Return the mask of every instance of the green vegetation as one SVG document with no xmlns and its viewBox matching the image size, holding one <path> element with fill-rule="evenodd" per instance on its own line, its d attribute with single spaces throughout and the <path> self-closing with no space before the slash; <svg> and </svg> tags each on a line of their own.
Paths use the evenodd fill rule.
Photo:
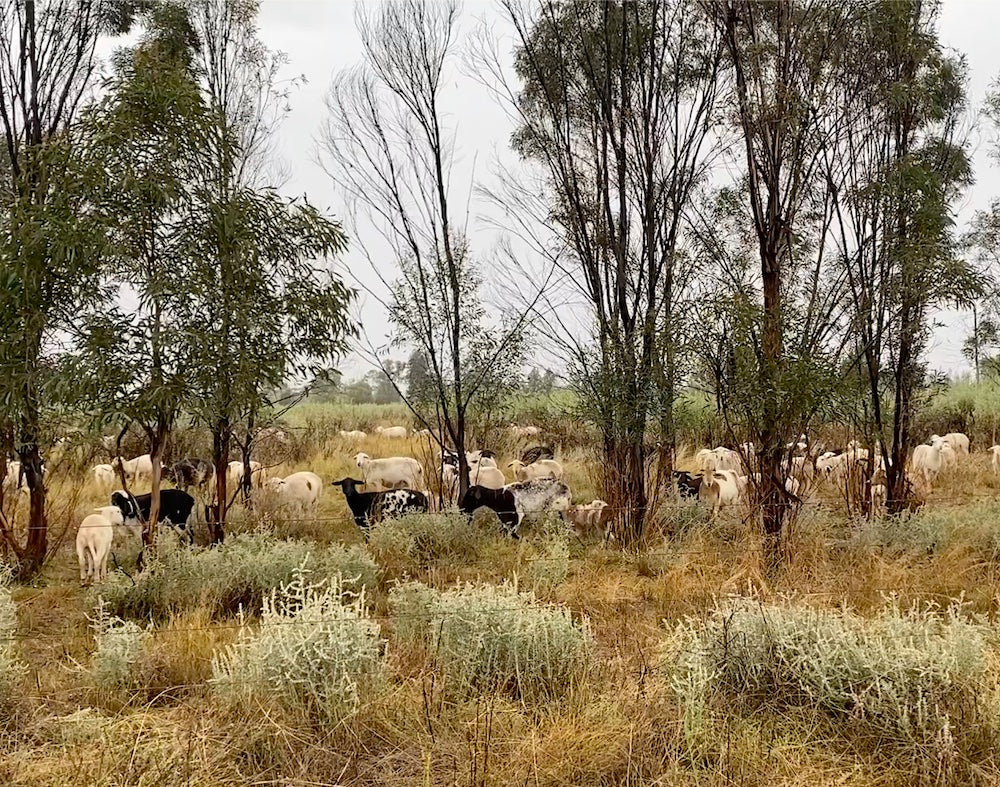
<svg viewBox="0 0 1000 787">
<path fill-rule="evenodd" d="M 344 589 L 356 592 L 376 586 L 379 569 L 364 547 L 335 544 L 323 548 L 304 541 L 281 540 L 264 534 L 237 534 L 218 547 L 188 550 L 167 539 L 160 540 L 156 558 L 134 578 L 117 571 L 98 592 L 104 600 L 108 614 L 130 619 L 163 621 L 173 614 L 204 606 L 215 618 L 256 613 L 265 599 L 276 589 L 291 582 L 297 574 L 310 581 L 330 580 L 341 576 Z"/>
</svg>

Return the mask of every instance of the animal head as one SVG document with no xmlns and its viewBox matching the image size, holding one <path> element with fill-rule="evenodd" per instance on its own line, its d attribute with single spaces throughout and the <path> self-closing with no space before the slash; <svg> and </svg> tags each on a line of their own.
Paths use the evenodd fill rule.
<svg viewBox="0 0 1000 787">
<path fill-rule="evenodd" d="M 370 460 L 370 456 L 362 452 L 355 455 L 354 459 L 357 466 L 363 468 Z"/>
<path fill-rule="evenodd" d="M 138 520 L 140 516 L 139 508 L 135 497 L 129 493 L 122 490 L 115 490 L 110 497 L 111 506 L 117 508 L 126 522 L 130 520 Z"/>
<path fill-rule="evenodd" d="M 365 482 L 349 477 L 348 477 L 330 482 L 332 486 L 338 486 L 347 494 L 359 486 L 363 486 Z"/>
<path fill-rule="evenodd" d="M 101 514 L 115 526 L 124 526 L 124 518 L 121 509 L 115 505 L 110 505 L 97 508 L 96 511 Z"/>
<path fill-rule="evenodd" d="M 525 465 L 521 460 L 514 460 L 508 464 L 508 468 L 512 470 L 515 474 L 519 472 Z"/>
</svg>

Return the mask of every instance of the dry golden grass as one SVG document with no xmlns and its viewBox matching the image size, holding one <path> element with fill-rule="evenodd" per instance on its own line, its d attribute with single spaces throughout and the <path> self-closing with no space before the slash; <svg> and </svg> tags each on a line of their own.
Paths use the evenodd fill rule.
<svg viewBox="0 0 1000 787">
<path fill-rule="evenodd" d="M 379 619 L 388 615 L 387 592 L 394 582 L 410 577 L 441 588 L 465 581 L 514 582 L 589 618 L 597 643 L 594 668 L 568 696 L 539 710 L 491 696 L 464 702 L 449 701 L 423 655 L 395 639 L 387 620 L 389 688 L 343 724 L 330 728 L 275 707 L 253 707 L 235 715 L 218 708 L 207 686 L 213 653 L 236 636 L 232 621 L 213 622 L 208 609 L 187 610 L 157 628 L 139 663 L 144 689 L 122 701 L 95 694 L 85 669 L 95 646 L 86 616 L 92 613 L 90 598 L 78 585 L 72 525 L 107 498 L 102 490 L 68 477 L 53 481 L 52 496 L 64 510 L 56 519 L 69 535 L 37 584 L 17 589 L 19 654 L 29 665 L 16 729 L 0 732 L 0 785 L 235 785 L 239 784 L 452 785 L 824 785 L 1000 784 L 1000 768 L 991 751 L 965 752 L 969 760 L 917 772 L 912 759 L 886 754 L 853 738 L 849 727 L 809 713 L 730 714 L 719 720 L 709 742 L 697 749 L 688 745 L 677 701 L 657 670 L 655 655 L 669 625 L 685 616 L 702 617 L 718 600 L 735 594 L 873 614 L 891 593 L 906 603 L 963 600 L 971 611 L 995 618 L 1000 580 L 990 534 L 1000 529 L 1000 484 L 983 453 L 941 476 L 921 514 L 893 530 L 847 521 L 834 490 L 820 489 L 809 499 L 787 543 L 787 559 L 778 572 L 768 572 L 759 540 L 740 511 L 726 511 L 716 523 L 696 510 L 665 507 L 654 535 L 634 554 L 596 543 L 570 542 L 568 558 L 549 552 L 545 528 L 529 528 L 519 544 L 487 530 L 473 536 L 466 554 L 437 559 L 377 553 L 384 576 L 370 603 Z M 315 522 L 274 511 L 234 512 L 231 530 L 267 526 L 281 537 L 361 543 L 340 491 L 326 487 Z M 416 442 L 369 437 L 357 444 L 330 437 L 305 461 L 274 466 L 272 476 L 310 469 L 327 481 L 358 473 L 352 455 L 422 455 Z M 560 455 L 576 502 L 599 497 L 596 457 L 589 449 L 574 448 Z M 990 681 L 1000 683 L 1000 658 L 990 653 Z M 502 468 L 520 452 L 509 447 L 498 460 Z"/>
</svg>

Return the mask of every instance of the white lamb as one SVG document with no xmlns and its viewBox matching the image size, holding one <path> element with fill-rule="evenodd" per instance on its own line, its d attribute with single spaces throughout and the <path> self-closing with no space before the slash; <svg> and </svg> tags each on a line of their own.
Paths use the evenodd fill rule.
<svg viewBox="0 0 1000 787">
<path fill-rule="evenodd" d="M 116 527 L 140 535 L 141 525 L 131 528 L 125 528 L 122 512 L 117 506 L 105 506 L 84 518 L 79 527 L 76 542 L 76 548 L 80 570 L 81 584 L 90 581 L 104 582 L 107 572 L 107 561 L 113 541 Z"/>
</svg>

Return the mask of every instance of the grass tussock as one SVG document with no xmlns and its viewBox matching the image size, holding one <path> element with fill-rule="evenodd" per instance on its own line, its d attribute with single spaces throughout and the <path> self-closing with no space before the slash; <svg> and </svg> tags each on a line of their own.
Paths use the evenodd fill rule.
<svg viewBox="0 0 1000 787">
<path fill-rule="evenodd" d="M 874 616 L 864 617 L 849 612 L 742 600 L 720 607 L 704 620 L 689 619 L 677 625 L 665 646 L 663 667 L 683 709 L 683 727 L 688 753 L 693 761 L 702 761 L 719 743 L 720 723 L 734 712 L 749 718 L 763 714 L 778 718 L 813 717 L 863 750 L 884 755 L 953 766 L 982 756 L 999 730 L 1000 708 L 989 674 L 985 627 L 964 617 L 956 606 L 942 612 L 928 608 L 903 609 L 891 603 Z"/>
<path fill-rule="evenodd" d="M 304 541 L 281 540 L 265 534 L 243 534 L 232 537 L 219 547 L 187 549 L 167 544 L 160 546 L 156 556 L 143 571 L 132 577 L 119 573 L 112 575 L 100 591 L 109 614 L 123 618 L 162 621 L 174 614 L 206 607 L 214 618 L 233 616 L 242 611 L 253 613 L 260 609 L 262 602 L 273 590 L 291 582 L 296 572 L 301 571 L 311 582 L 341 576 L 344 590 L 356 591 L 374 587 L 378 580 L 378 566 L 363 547 L 334 544 L 322 548 Z"/>
<path fill-rule="evenodd" d="M 591 663 L 595 643 L 586 618 L 575 619 L 565 606 L 540 603 L 532 593 L 519 592 L 510 586 L 469 585 L 442 592 L 412 581 L 394 588 L 390 596 L 396 638 L 422 649 L 442 676 L 451 695 L 466 699 L 482 695 L 501 694 L 531 705 L 562 697 L 582 679 Z"/>
</svg>

